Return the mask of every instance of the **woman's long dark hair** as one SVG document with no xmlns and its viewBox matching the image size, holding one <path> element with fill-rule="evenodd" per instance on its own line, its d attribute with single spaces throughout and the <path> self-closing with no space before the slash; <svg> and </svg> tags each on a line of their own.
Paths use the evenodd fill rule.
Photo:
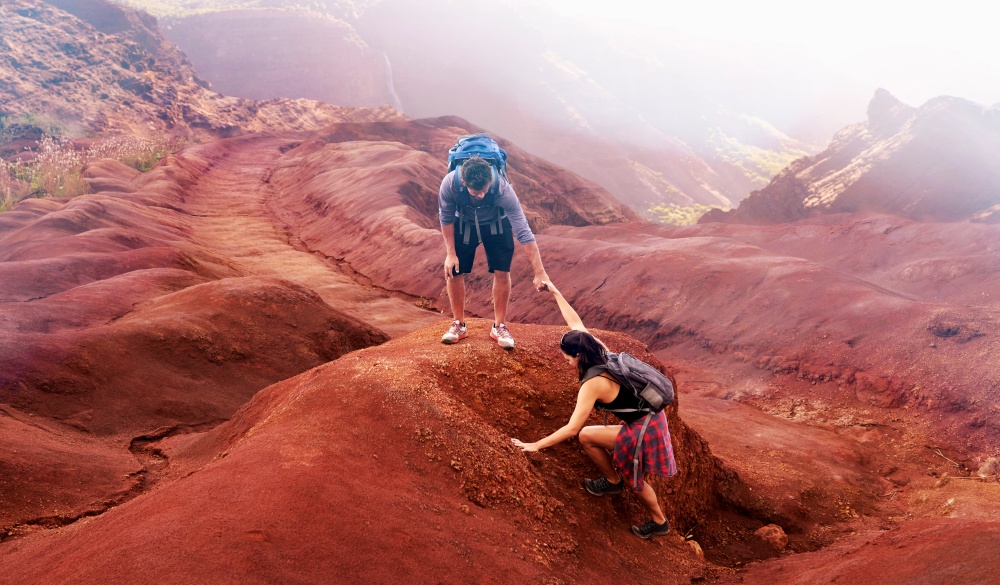
<svg viewBox="0 0 1000 585">
<path fill-rule="evenodd" d="M 560 342 L 560 349 L 566 354 L 572 357 L 580 357 L 577 365 L 579 380 L 583 379 L 588 369 L 594 366 L 607 364 L 606 347 L 593 336 L 585 331 L 572 330 L 564 334 Z"/>
</svg>

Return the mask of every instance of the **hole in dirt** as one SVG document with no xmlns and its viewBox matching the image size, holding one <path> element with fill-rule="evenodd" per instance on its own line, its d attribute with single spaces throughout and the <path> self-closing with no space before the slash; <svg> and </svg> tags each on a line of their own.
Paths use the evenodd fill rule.
<svg viewBox="0 0 1000 585">
<path fill-rule="evenodd" d="M 930 332 L 934 335 L 941 338 L 948 338 L 953 337 L 959 334 L 961 330 L 961 327 L 957 325 L 948 325 L 939 323 L 933 325 L 929 328 Z"/>
</svg>

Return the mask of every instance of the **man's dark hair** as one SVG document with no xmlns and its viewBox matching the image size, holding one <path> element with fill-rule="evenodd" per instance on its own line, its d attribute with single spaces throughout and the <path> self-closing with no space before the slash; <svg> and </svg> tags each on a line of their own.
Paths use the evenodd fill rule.
<svg viewBox="0 0 1000 585">
<path fill-rule="evenodd" d="M 473 156 L 467 160 L 461 165 L 460 170 L 461 178 L 466 187 L 478 191 L 487 187 L 492 183 L 493 175 L 492 165 L 481 157 Z"/>
</svg>

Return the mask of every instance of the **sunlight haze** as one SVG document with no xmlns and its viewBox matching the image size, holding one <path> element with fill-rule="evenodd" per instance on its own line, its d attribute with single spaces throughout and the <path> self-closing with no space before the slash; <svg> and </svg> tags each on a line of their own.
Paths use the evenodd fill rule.
<svg viewBox="0 0 1000 585">
<path fill-rule="evenodd" d="M 615 3 L 573 0 L 545 0 L 553 9 L 562 14 L 590 19 L 619 19 L 662 29 L 671 29 L 708 40 L 743 44 L 748 51 L 761 50 L 768 45 L 788 46 L 789 50 L 810 54 L 827 66 L 838 69 L 861 85 L 884 88 L 913 106 L 940 95 L 951 95 L 990 105 L 1000 102 L 1000 72 L 993 60 L 1000 52 L 1000 38 L 995 32 L 994 7 L 984 2 L 955 2 L 949 6 L 879 1 L 869 2 L 854 0 L 819 7 L 815 4 L 778 0 L 751 3 L 714 0 L 696 3 L 652 3 L 634 0 L 623 0 Z"/>
</svg>

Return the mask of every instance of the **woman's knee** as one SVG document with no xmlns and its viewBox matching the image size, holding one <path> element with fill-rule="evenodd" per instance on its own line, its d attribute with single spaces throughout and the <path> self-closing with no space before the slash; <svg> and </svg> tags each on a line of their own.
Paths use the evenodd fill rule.
<svg viewBox="0 0 1000 585">
<path fill-rule="evenodd" d="M 582 428 L 577 438 L 584 447 L 593 446 L 604 448 L 613 447 L 614 442 L 615 432 L 604 426 L 589 426 Z"/>
<path fill-rule="evenodd" d="M 596 437 L 596 432 L 595 434 L 596 427 L 588 426 L 581 429 L 578 435 L 578 439 L 581 444 L 585 446 L 590 446 L 594 445 L 594 441 Z"/>
</svg>

